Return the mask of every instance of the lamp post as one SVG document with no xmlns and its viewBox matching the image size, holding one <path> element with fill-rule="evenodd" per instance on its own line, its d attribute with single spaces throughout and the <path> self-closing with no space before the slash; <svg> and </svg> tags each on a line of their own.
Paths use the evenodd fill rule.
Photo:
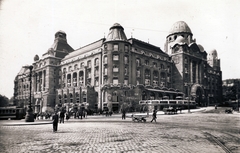
<svg viewBox="0 0 240 153">
<path fill-rule="evenodd" d="M 34 118 L 33 111 L 31 104 L 31 97 L 32 83 L 32 72 L 33 66 L 32 65 L 30 66 L 23 66 L 23 68 L 28 68 L 30 71 L 29 77 L 30 85 L 30 91 L 29 98 L 29 102 L 25 118 L 26 123 L 27 122 L 34 122 Z"/>
<path fill-rule="evenodd" d="M 190 90 L 191 88 L 191 84 L 189 83 L 185 83 L 186 84 L 184 86 L 188 87 L 188 113 L 190 113 L 190 98 L 191 94 L 190 96 L 191 92 Z"/>
</svg>

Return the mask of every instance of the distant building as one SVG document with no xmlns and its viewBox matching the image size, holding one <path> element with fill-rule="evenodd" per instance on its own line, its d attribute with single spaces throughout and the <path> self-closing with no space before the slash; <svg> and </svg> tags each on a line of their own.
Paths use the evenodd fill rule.
<svg viewBox="0 0 240 153">
<path fill-rule="evenodd" d="M 52 111 L 56 105 L 65 105 L 69 110 L 75 106 L 83 105 L 93 110 L 100 109 L 107 109 L 118 112 L 124 102 L 130 104 L 138 103 L 139 100 L 156 99 L 161 99 L 165 96 L 172 100 L 180 96 L 184 98 L 189 97 L 189 92 L 191 99 L 196 101 L 198 105 L 204 106 L 221 102 L 222 90 L 222 73 L 220 67 L 220 59 L 218 59 L 216 50 L 212 50 L 207 54 L 203 47 L 197 44 L 192 38 L 193 34 L 188 26 L 185 22 L 181 21 L 174 24 L 166 38 L 165 51 L 163 51 L 158 47 L 134 38 L 127 39 L 122 26 L 117 23 L 110 27 L 108 36 L 90 44 L 75 50 L 67 43 L 66 33 L 62 31 L 58 31 L 55 35 L 54 43 L 50 49 L 39 58 L 38 54 L 34 57 L 33 70 L 33 85 L 32 90 L 33 96 L 32 100 L 35 112 L 41 112 Z M 14 98 L 18 105 L 23 107 L 27 105 L 27 98 L 29 94 L 29 78 L 27 77 L 29 70 L 22 68 L 15 79 Z"/>
<path fill-rule="evenodd" d="M 240 79 L 225 79 L 227 80 L 223 80 L 222 86 L 223 92 L 223 101 L 226 102 L 234 102 L 239 101 L 240 95 L 239 97 L 240 93 Z"/>
</svg>

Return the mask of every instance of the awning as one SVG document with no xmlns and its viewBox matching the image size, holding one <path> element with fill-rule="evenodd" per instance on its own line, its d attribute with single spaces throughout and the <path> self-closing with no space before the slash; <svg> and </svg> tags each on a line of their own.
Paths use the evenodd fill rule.
<svg viewBox="0 0 240 153">
<path fill-rule="evenodd" d="M 160 90 L 156 89 L 145 89 L 147 90 L 157 92 L 166 93 L 179 94 L 183 94 L 185 93 L 173 91 Z"/>
</svg>

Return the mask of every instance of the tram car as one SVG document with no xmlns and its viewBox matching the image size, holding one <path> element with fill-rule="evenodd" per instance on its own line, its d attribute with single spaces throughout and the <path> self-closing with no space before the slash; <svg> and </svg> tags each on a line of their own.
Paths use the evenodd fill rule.
<svg viewBox="0 0 240 153">
<path fill-rule="evenodd" d="M 173 107 L 171 108 L 177 109 L 181 108 L 181 110 L 183 109 L 187 109 L 188 107 L 188 105 L 191 109 L 196 108 L 196 102 L 191 100 L 187 101 L 189 100 L 182 100 L 176 99 L 172 100 L 171 98 L 171 100 L 167 99 L 162 99 L 164 100 L 143 100 L 139 101 L 139 104 L 143 106 L 148 107 L 149 112 L 150 111 L 153 111 L 153 109 L 158 110 L 164 110 L 166 108 Z"/>
<path fill-rule="evenodd" d="M 23 108 L 19 108 L 15 106 L 9 106 L 7 107 L 0 107 L 0 119 L 3 120 L 9 119 L 13 119 L 17 120 L 24 119 L 26 114 L 24 109 Z"/>
</svg>

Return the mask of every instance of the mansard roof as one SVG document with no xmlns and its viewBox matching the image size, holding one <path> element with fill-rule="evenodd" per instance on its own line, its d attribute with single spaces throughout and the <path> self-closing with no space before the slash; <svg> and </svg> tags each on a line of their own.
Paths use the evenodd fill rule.
<svg viewBox="0 0 240 153">
<path fill-rule="evenodd" d="M 84 53 L 86 53 L 95 49 L 96 49 L 100 48 L 105 40 L 105 38 L 103 38 L 99 40 L 87 45 L 76 50 L 70 53 L 61 60 L 64 60 L 80 55 Z"/>
</svg>

